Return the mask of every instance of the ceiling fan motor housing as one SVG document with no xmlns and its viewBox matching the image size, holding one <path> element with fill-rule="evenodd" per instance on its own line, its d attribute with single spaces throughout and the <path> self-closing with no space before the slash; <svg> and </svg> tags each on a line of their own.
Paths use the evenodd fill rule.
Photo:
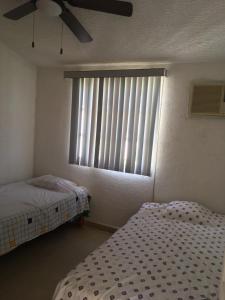
<svg viewBox="0 0 225 300">
<path fill-rule="evenodd" d="M 58 1 L 46 0 L 38 0 L 36 3 L 36 7 L 44 14 L 50 17 L 57 17 L 62 14 L 62 9 L 60 5 L 56 2 Z"/>
</svg>

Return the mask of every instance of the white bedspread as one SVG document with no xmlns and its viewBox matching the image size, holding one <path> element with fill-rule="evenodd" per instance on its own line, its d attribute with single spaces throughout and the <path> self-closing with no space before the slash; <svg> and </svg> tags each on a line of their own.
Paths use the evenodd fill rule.
<svg viewBox="0 0 225 300">
<path fill-rule="evenodd" d="M 59 283 L 54 296 L 54 300 L 129 300 L 144 299 L 167 300 L 195 300 L 218 299 L 223 257 L 225 246 L 225 216 L 216 214 L 195 203 L 187 202 L 172 202 L 164 205 L 151 203 L 145 204 L 136 215 L 132 217 L 126 225 L 119 230 L 105 243 L 91 254 Z"/>
<path fill-rule="evenodd" d="M 0 255 L 4 254 L 12 250 L 19 245 L 36 237 L 42 234 L 52 230 L 79 214 L 89 209 L 88 198 L 88 194 L 85 188 L 80 187 L 76 187 L 76 193 L 61 193 L 35 187 L 24 182 L 20 182 L 1 186 L 0 189 Z"/>
</svg>

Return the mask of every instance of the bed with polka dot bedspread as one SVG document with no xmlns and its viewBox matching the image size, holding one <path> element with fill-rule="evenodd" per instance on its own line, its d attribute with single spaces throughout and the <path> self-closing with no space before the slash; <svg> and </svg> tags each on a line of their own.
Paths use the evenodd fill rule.
<svg viewBox="0 0 225 300">
<path fill-rule="evenodd" d="M 168 204 L 145 203 L 136 215 L 130 218 L 127 224 L 116 232 L 112 237 L 90 255 L 73 270 L 58 284 L 53 300 L 135 300 L 142 299 L 167 300 L 195 300 L 218 299 L 223 257 L 225 246 L 225 216 L 217 214 L 194 202 L 174 201 Z"/>
</svg>

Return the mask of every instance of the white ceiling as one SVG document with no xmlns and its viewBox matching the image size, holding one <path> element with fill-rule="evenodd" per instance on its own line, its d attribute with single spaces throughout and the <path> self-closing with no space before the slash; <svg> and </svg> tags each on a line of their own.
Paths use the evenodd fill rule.
<svg viewBox="0 0 225 300">
<path fill-rule="evenodd" d="M 18 21 L 11 21 L 1 16 L 3 13 L 25 2 L 21 0 L 0 0 L 0 39 L 13 49 L 36 64 L 41 65 L 64 65 L 90 63 L 139 62 L 185 62 L 208 61 L 218 61 L 225 60 L 225 0 L 131 0 L 134 6 L 134 12 L 133 17 L 129 18 L 75 8 L 71 9 L 95 40 L 85 45 L 78 42 L 71 32 L 66 28 L 64 39 L 64 56 L 59 56 L 60 40 L 60 18 L 49 18 L 38 13 L 37 17 L 36 40 L 36 49 L 31 49 L 32 33 L 32 16 L 28 16 Z"/>
</svg>

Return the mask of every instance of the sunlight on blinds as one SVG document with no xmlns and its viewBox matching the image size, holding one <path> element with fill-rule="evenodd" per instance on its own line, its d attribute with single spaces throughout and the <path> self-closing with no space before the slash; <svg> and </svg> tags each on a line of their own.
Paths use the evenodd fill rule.
<svg viewBox="0 0 225 300">
<path fill-rule="evenodd" d="M 161 77 L 115 77 L 111 78 L 87 78 L 73 79 L 79 82 L 77 86 L 79 90 L 77 100 L 76 116 L 72 119 L 76 124 L 76 135 L 74 149 L 74 163 L 81 165 L 149 176 L 151 176 L 151 165 L 155 126 L 157 111 L 160 95 Z"/>
</svg>

